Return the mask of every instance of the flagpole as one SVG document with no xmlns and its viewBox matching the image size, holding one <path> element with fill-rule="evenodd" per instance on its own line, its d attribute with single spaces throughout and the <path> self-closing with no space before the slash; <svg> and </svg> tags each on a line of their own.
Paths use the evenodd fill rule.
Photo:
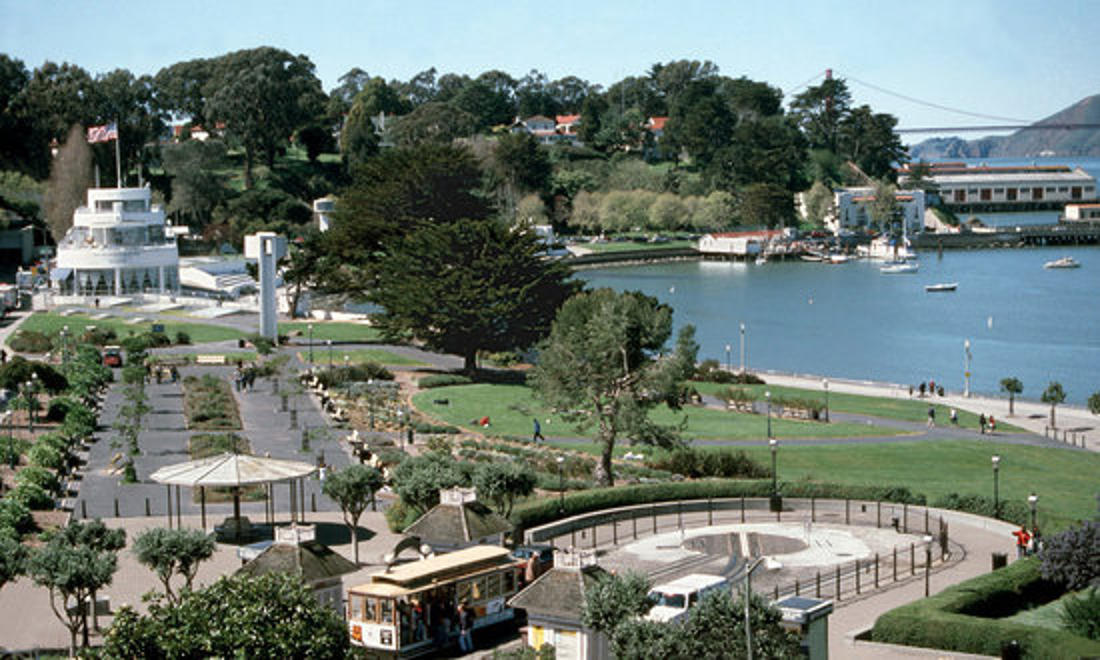
<svg viewBox="0 0 1100 660">
<path fill-rule="evenodd" d="M 115 123 L 116 129 L 115 145 L 116 167 L 116 175 L 117 187 L 121 189 L 123 186 L 121 175 L 120 142 L 120 137 L 118 134 L 118 129 L 119 123 L 116 117 Z"/>
</svg>

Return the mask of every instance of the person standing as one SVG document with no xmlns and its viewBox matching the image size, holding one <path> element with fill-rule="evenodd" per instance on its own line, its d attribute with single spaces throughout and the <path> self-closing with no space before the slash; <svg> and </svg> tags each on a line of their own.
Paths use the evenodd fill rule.
<svg viewBox="0 0 1100 660">
<path fill-rule="evenodd" d="M 993 434 L 995 431 L 995 419 L 991 414 L 988 418 L 988 423 L 990 434 Z"/>
<path fill-rule="evenodd" d="M 958 417 L 956 408 L 950 408 L 950 420 L 951 424 L 957 426 L 958 424 Z"/>
<path fill-rule="evenodd" d="M 929 405 L 928 411 L 927 428 L 935 428 L 935 411 L 934 406 Z"/>
<path fill-rule="evenodd" d="M 545 438 L 541 432 L 541 426 L 539 421 L 537 418 L 533 418 L 533 433 L 532 442 L 536 443 L 540 441 L 545 442 Z"/>
<path fill-rule="evenodd" d="M 986 423 L 986 418 L 983 412 L 982 414 L 979 415 L 979 419 L 980 433 L 983 434 L 985 433 Z"/>
<path fill-rule="evenodd" d="M 472 628 L 474 616 L 466 601 L 462 601 L 458 608 L 459 630 L 459 643 L 460 649 L 465 653 L 473 652 L 474 646 L 472 640 Z"/>
<path fill-rule="evenodd" d="M 1011 533 L 1016 537 L 1017 559 L 1022 558 L 1026 555 L 1031 536 L 1028 532 L 1025 527 L 1021 525 L 1020 529 Z"/>
</svg>

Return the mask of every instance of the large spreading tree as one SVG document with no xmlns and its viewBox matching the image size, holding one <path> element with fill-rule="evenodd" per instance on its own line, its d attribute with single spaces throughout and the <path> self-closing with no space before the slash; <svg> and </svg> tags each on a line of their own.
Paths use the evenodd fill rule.
<svg viewBox="0 0 1100 660">
<path fill-rule="evenodd" d="M 694 340 L 694 327 L 689 325 L 680 330 L 675 350 L 664 356 L 665 345 L 672 333 L 672 308 L 639 292 L 618 292 L 605 288 L 578 294 L 564 304 L 553 323 L 549 337 L 540 347 L 538 361 L 530 379 L 538 396 L 582 429 L 597 425 L 596 437 L 601 449 L 601 460 L 596 479 L 605 486 L 613 483 L 612 452 L 621 435 L 633 442 L 672 447 L 680 442 L 675 428 L 654 423 L 648 416 L 650 410 L 663 402 L 674 408 L 679 407 L 681 383 L 693 374 L 698 346 Z"/>
<path fill-rule="evenodd" d="M 465 371 L 474 372 L 478 352 L 526 349 L 545 335 L 560 305 L 577 289 L 569 279 L 570 271 L 559 262 L 540 259 L 542 248 L 532 231 L 513 229 L 491 218 L 428 227 L 412 233 L 400 241 L 395 251 L 377 264 L 375 284 L 367 298 L 385 310 L 376 317 L 376 326 L 390 337 L 412 335 L 431 349 L 463 356 Z"/>
</svg>

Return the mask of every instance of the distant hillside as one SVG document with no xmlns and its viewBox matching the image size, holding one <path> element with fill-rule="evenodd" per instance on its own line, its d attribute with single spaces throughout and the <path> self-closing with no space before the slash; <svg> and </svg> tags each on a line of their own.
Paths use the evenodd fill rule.
<svg viewBox="0 0 1100 660">
<path fill-rule="evenodd" d="M 1056 128 L 1019 130 L 1009 136 L 989 136 L 973 140 L 964 140 L 958 137 L 932 138 L 910 147 L 911 160 L 953 158 L 1015 157 L 1022 158 L 1043 155 L 1072 156 L 1100 156 L 1100 129 L 1078 129 L 1070 130 Z M 1093 95 L 1038 122 L 1033 125 L 1076 123 L 1100 124 L 1100 95 Z"/>
</svg>

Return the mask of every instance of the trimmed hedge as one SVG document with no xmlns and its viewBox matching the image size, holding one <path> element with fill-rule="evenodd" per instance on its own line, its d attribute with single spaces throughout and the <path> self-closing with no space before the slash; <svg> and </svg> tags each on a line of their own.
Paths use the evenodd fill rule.
<svg viewBox="0 0 1100 660">
<path fill-rule="evenodd" d="M 951 493 L 937 499 L 931 504 L 935 507 L 971 513 L 990 518 L 996 518 L 993 499 L 978 495 Z M 1000 519 L 1020 525 L 1026 525 L 1029 519 L 1029 509 L 1023 501 L 1003 500 L 999 502 L 1000 514 Z"/>
<path fill-rule="evenodd" d="M 1092 641 L 1067 632 L 1031 626 L 1012 621 L 974 616 L 978 611 L 986 615 L 1003 616 L 1028 605 L 1049 602 L 1061 596 L 1062 588 L 1041 578 L 1038 559 L 1030 558 L 1017 561 L 1006 567 L 953 586 L 935 595 L 892 610 L 879 617 L 872 631 L 873 641 L 961 652 L 1000 656 L 1003 645 L 1012 640 L 1018 640 L 1025 658 L 1063 658 L 1100 655 L 1100 642 Z M 1008 605 L 1017 606 L 1011 611 L 1005 611 Z"/>
<path fill-rule="evenodd" d="M 466 376 L 455 374 L 434 374 L 422 378 L 417 381 L 418 388 L 425 389 L 456 385 L 463 385 L 472 384 L 473 380 Z"/>
<path fill-rule="evenodd" d="M 772 484 L 770 480 L 739 480 L 715 479 L 708 480 L 646 484 L 595 489 L 568 494 L 564 499 L 564 514 L 560 513 L 557 498 L 532 499 L 517 505 L 510 518 L 517 527 L 517 536 L 525 529 L 577 514 L 625 506 L 681 500 L 739 497 L 767 497 L 771 495 Z M 904 488 L 806 483 L 781 483 L 779 488 L 785 497 L 874 500 L 923 505 L 925 501 L 924 495 L 917 495 Z"/>
</svg>

